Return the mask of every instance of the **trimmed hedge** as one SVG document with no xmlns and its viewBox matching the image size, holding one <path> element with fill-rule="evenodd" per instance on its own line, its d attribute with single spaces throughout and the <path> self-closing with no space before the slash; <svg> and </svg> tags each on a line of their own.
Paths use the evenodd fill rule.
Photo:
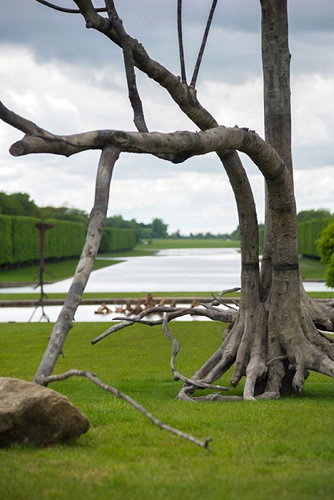
<svg viewBox="0 0 334 500">
<path fill-rule="evenodd" d="M 13 265 L 25 262 L 38 261 L 39 257 L 39 235 L 35 225 L 40 220 L 32 217 L 0 215 L 0 265 Z M 46 221 L 54 226 L 46 232 L 45 243 L 45 259 L 56 258 L 54 259 L 74 257 L 80 256 L 85 238 L 87 228 L 85 224 L 55 219 Z M 100 251 L 105 252 L 119 250 L 127 250 L 135 247 L 135 232 L 130 229 L 106 228 L 103 234 Z"/>
<path fill-rule="evenodd" d="M 115 251 L 122 250 L 128 250 L 133 248 L 136 244 L 136 236 L 135 231 L 131 229 L 121 228 L 114 228 L 106 227 L 104 230 L 100 246 L 100 252 L 102 253 Z"/>
<path fill-rule="evenodd" d="M 298 239 L 299 253 L 302 255 L 307 257 L 320 258 L 317 248 L 316 242 L 319 238 L 321 233 L 324 228 L 334 221 L 334 217 L 329 218 L 320 218 L 307 221 L 298 224 Z"/>
<path fill-rule="evenodd" d="M 307 257 L 316 258 L 320 258 L 317 248 L 316 244 L 318 240 L 323 229 L 327 226 L 334 221 L 334 217 L 329 218 L 325 217 L 302 222 L 298 224 L 298 250 L 300 255 Z M 260 251 L 263 252 L 264 233 L 264 229 L 260 227 L 259 232 L 259 239 Z"/>
</svg>

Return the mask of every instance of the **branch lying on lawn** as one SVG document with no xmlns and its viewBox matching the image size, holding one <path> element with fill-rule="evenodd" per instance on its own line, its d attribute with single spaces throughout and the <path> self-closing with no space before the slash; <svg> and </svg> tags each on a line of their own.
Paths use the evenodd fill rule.
<svg viewBox="0 0 334 500">
<path fill-rule="evenodd" d="M 213 307 L 204 309 L 196 308 L 175 308 L 167 306 L 156 306 L 145 310 L 141 313 L 133 318 L 124 320 L 124 317 L 117 317 L 113 320 L 120 320 L 123 322 L 113 326 L 90 342 L 95 344 L 110 334 L 134 324 L 135 323 L 144 324 L 150 326 L 156 326 L 162 324 L 163 330 L 172 343 L 173 349 L 171 359 L 171 367 L 174 380 L 177 381 L 181 380 L 185 383 L 201 389 L 211 389 L 223 391 L 228 391 L 229 389 L 223 386 L 210 384 L 200 381 L 195 381 L 181 374 L 175 367 L 175 359 L 180 349 L 180 344 L 173 336 L 168 328 L 168 322 L 179 317 L 186 315 L 206 316 L 210 319 L 229 323 L 233 323 L 235 318 L 235 314 L 217 309 Z M 165 314 L 164 317 L 157 320 L 144 320 L 143 318 L 152 314 Z"/>
<path fill-rule="evenodd" d="M 139 315 L 129 318 L 119 317 L 112 318 L 116 321 L 120 321 L 122 322 L 112 326 L 91 341 L 93 345 L 97 343 L 113 333 L 117 331 L 137 323 L 145 324 L 151 326 L 162 325 L 163 317 L 156 320 L 144 320 L 145 317 L 154 314 L 159 314 L 168 313 L 169 317 L 169 321 L 185 315 L 205 316 L 212 320 L 230 323 L 234 322 L 236 311 L 226 311 L 213 308 L 209 309 L 191 308 L 181 308 L 166 306 L 155 306 L 141 312 Z"/>
<path fill-rule="evenodd" d="M 179 343 L 172 334 L 168 328 L 168 323 L 170 320 L 168 312 L 163 319 L 162 324 L 163 330 L 166 335 L 170 340 L 172 342 L 173 348 L 171 359 L 170 364 L 171 362 L 171 368 L 175 382 L 181 380 L 183 382 L 202 389 L 206 389 L 206 388 L 224 391 L 230 390 L 226 387 L 218 385 L 214 385 L 206 383 L 201 381 L 197 382 L 189 378 L 184 376 L 176 369 L 175 362 L 176 357 L 180 349 L 180 345 Z"/>
<path fill-rule="evenodd" d="M 42 381 L 44 386 L 50 383 L 64 380 L 74 376 L 85 377 L 100 388 L 109 392 L 118 398 L 123 400 L 145 415 L 147 418 L 161 429 L 172 433 L 197 445 L 208 450 L 209 450 L 209 443 L 213 438 L 208 438 L 203 441 L 201 441 L 190 435 L 163 423 L 155 417 L 144 407 L 132 398 L 112 386 L 108 385 L 103 382 L 92 372 L 73 369 L 61 374 L 44 377 Z"/>
</svg>

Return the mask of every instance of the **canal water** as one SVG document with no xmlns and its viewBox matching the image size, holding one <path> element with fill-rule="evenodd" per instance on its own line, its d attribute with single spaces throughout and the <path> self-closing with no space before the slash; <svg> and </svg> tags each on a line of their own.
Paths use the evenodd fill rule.
<svg viewBox="0 0 334 500">
<path fill-rule="evenodd" d="M 125 258 L 122 263 L 101 269 L 93 272 L 86 287 L 86 292 L 105 292 L 107 297 L 109 293 L 126 292 L 138 292 L 147 293 L 177 291 L 175 292 L 207 291 L 216 293 L 228 289 L 240 286 L 240 252 L 236 249 L 210 249 L 177 249 L 161 250 L 155 256 L 132 257 Z M 31 308 L 27 311 L 20 308 L 0 308 L 0 321 L 9 321 L 14 320 L 14 315 L 16 321 L 27 321 L 31 314 Z M 95 306 L 80 306 L 76 316 L 76 321 L 110 321 L 110 315 L 94 315 Z M 66 293 L 71 283 L 71 279 L 67 279 L 44 287 L 46 293 Z M 329 290 L 323 282 L 307 282 L 304 287 L 309 291 L 318 291 Z M 35 291 L 30 287 L 0 289 L 0 294 L 6 292 L 15 292 L 26 293 Z M 56 319 L 60 308 L 56 306 L 50 306 L 46 310 L 52 322 Z M 39 311 L 35 312 L 34 320 L 39 320 Z"/>
</svg>

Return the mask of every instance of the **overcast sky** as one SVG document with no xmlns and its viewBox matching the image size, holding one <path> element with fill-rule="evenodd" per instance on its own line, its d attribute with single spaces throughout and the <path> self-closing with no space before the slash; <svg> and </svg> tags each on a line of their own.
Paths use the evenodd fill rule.
<svg viewBox="0 0 334 500">
<path fill-rule="evenodd" d="M 32 0 L 12 0 L 2 3 L 0 20 L 0 98 L 6 106 L 54 133 L 67 134 L 102 128 L 134 130 L 131 108 L 127 99 L 120 50 L 95 30 L 87 30 L 81 16 L 56 12 Z M 298 210 L 325 208 L 334 210 L 334 0 L 289 0 L 289 17 L 292 89 L 294 173 Z M 148 222 L 159 216 L 168 224 L 169 231 L 194 232 L 232 232 L 238 224 L 234 199 L 229 183 L 220 163 L 214 154 L 189 160 L 184 165 L 173 165 L 145 155 L 122 154 L 112 181 L 109 215 L 121 214 L 126 219 L 136 218 L 139 222 Z M 203 63 L 198 80 L 198 96 L 200 101 L 215 117 L 220 124 L 228 126 L 246 126 L 263 135 L 263 116 L 260 41 L 260 0 L 219 0 Z M 9 146 L 23 135 L 0 121 L 0 192 L 27 192 L 38 205 L 71 206 L 89 211 L 92 205 L 98 152 L 87 152 L 68 158 L 45 155 L 37 155 L 15 158 L 8 153 Z M 163 64 L 175 74 L 179 74 L 176 28 L 176 0 L 117 0 L 116 4 L 128 33 L 143 43 L 150 56 Z M 155 83 L 138 73 L 138 84 L 149 129 L 161 131 L 197 130 Z M 190 79 L 211 0 L 184 0 L 184 38 L 188 77 Z M 259 220 L 263 221 L 263 182 L 254 165 L 243 157 L 254 190 Z M 76 7 L 71 0 L 58 0 L 58 5 Z"/>
</svg>

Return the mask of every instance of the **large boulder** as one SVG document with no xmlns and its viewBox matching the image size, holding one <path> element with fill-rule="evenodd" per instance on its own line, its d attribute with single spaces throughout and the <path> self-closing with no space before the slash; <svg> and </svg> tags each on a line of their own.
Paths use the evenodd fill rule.
<svg viewBox="0 0 334 500">
<path fill-rule="evenodd" d="M 0 377 L 0 446 L 8 446 L 13 443 L 18 443 L 30 445 L 39 445 L 46 446 L 61 441 L 73 441 L 90 428 L 89 420 L 64 396 L 51 389 L 29 382 L 13 378 Z"/>
</svg>

